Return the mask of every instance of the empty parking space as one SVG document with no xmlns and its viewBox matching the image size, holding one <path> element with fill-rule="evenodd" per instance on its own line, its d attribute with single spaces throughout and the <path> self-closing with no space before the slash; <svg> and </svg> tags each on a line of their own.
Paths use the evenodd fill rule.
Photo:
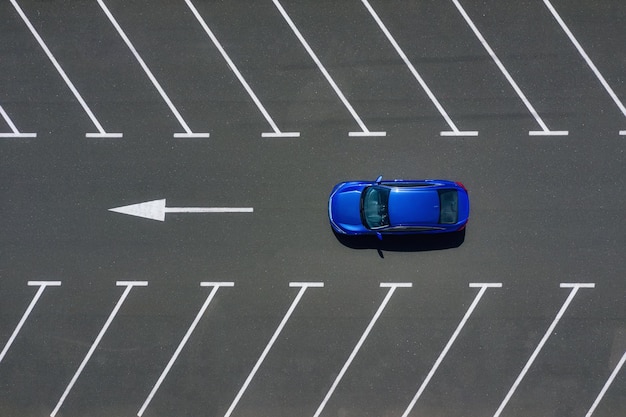
<svg viewBox="0 0 626 417">
<path fill-rule="evenodd" d="M 360 330 L 352 329 L 349 333 L 359 336 L 353 342 L 350 337 L 344 337 L 339 334 L 333 336 L 334 340 L 319 341 L 316 343 L 325 343 L 332 350 L 349 352 L 347 359 L 340 363 L 339 369 L 333 369 L 332 363 L 327 363 L 323 355 L 324 349 L 318 351 L 323 356 L 313 359 L 323 371 L 329 374 L 324 378 L 331 383 L 324 395 L 316 389 L 305 394 L 296 392 L 292 398 L 297 402 L 301 402 L 305 398 L 314 398 L 319 395 L 319 403 L 313 415 L 333 414 L 340 409 L 348 410 L 349 416 L 362 410 L 361 404 L 352 402 L 367 392 L 358 392 L 363 386 L 354 377 L 372 379 L 364 382 L 366 386 L 380 387 L 386 384 L 378 379 L 379 372 L 385 374 L 389 365 L 394 362 L 378 361 L 372 362 L 371 359 L 376 357 L 385 358 L 391 352 L 396 351 L 396 355 L 405 356 L 404 361 L 413 372 L 398 372 L 395 377 L 409 376 L 408 380 L 387 381 L 387 384 L 398 385 L 400 392 L 410 393 L 412 387 L 417 390 L 410 396 L 411 400 L 401 409 L 397 407 L 398 415 L 413 415 L 414 410 L 429 410 L 444 409 L 455 410 L 455 404 L 449 404 L 441 397 L 438 404 L 434 404 L 430 384 L 434 380 L 434 392 L 438 391 L 441 384 L 454 384 L 454 380 L 448 379 L 460 371 L 454 368 L 459 365 L 459 358 L 464 364 L 460 367 L 473 369 L 478 365 L 479 372 L 485 372 L 485 366 L 505 367 L 512 371 L 514 367 L 507 362 L 524 363 L 523 368 L 516 378 L 514 374 L 502 376 L 501 381 L 502 386 L 494 387 L 481 386 L 488 391 L 507 392 L 494 415 L 505 415 L 508 403 L 517 396 L 529 395 L 527 389 L 521 394 L 517 394 L 517 389 L 525 384 L 525 377 L 530 373 L 535 380 L 543 367 L 548 366 L 546 360 L 552 357 L 551 350 L 567 352 L 568 357 L 575 361 L 571 364 L 573 369 L 572 373 L 576 375 L 575 368 L 582 366 L 588 348 L 596 349 L 592 344 L 581 344 L 582 352 L 572 345 L 562 345 L 563 336 L 557 338 L 559 334 L 571 332 L 573 328 L 566 325 L 561 332 L 556 330 L 561 320 L 573 321 L 568 316 L 580 314 L 580 307 L 573 309 L 575 313 L 568 313 L 569 308 L 581 290 L 593 290 L 596 286 L 592 283 L 561 283 L 559 287 L 569 291 L 567 298 L 560 308 L 556 305 L 552 308 L 558 311 L 554 318 L 547 317 L 535 318 L 532 309 L 521 313 L 519 317 L 509 317 L 510 322 L 508 326 L 513 325 L 513 333 L 517 332 L 516 327 L 520 329 L 531 326 L 546 326 L 547 330 L 536 328 L 524 338 L 506 341 L 512 353 L 516 352 L 519 357 L 511 358 L 511 361 L 501 362 L 503 358 L 496 355 L 492 356 L 492 363 L 479 365 L 479 358 L 466 356 L 464 352 L 475 350 L 479 345 L 468 349 L 467 345 L 481 340 L 476 338 L 476 334 L 497 333 L 498 326 L 491 326 L 506 317 L 494 317 L 490 311 L 494 306 L 502 302 L 512 304 L 523 301 L 527 308 L 533 304 L 531 300 L 523 299 L 525 296 L 501 283 L 470 283 L 467 291 L 457 288 L 454 292 L 465 293 L 462 298 L 470 305 L 456 305 L 452 309 L 463 313 L 455 320 L 451 317 L 445 319 L 445 326 L 451 331 L 446 337 L 438 327 L 436 321 L 430 323 L 419 319 L 419 325 L 407 326 L 402 322 L 406 319 L 405 314 L 412 311 L 419 312 L 427 316 L 433 313 L 427 311 L 429 303 L 423 303 L 425 296 L 406 294 L 398 299 L 400 303 L 386 313 L 387 304 L 392 301 L 394 293 L 398 290 L 409 292 L 419 291 L 422 286 L 411 283 L 381 283 L 380 287 L 386 295 L 376 308 L 376 301 L 371 300 L 374 308 L 373 317 L 369 320 L 355 320 L 353 324 L 359 326 L 359 321 L 367 325 Z M 261 393 L 269 394 L 264 384 L 256 383 L 257 373 L 261 371 L 260 379 L 281 377 L 275 373 L 281 371 L 273 366 L 263 368 L 266 357 L 272 357 L 271 363 L 293 364 L 291 358 L 300 358 L 300 353 L 289 348 L 290 344 L 299 344 L 292 341 L 292 337 L 299 333 L 307 332 L 307 328 L 300 326 L 308 321 L 301 321 L 311 310 L 311 306 L 325 305 L 325 300 L 333 299 L 331 291 L 339 289 L 332 285 L 329 293 L 328 289 L 312 291 L 326 287 L 322 282 L 291 282 L 288 287 L 297 289 L 297 294 L 288 306 L 283 306 L 286 310 L 268 341 L 257 339 L 248 341 L 261 353 L 249 374 L 235 377 L 244 381 L 238 392 L 233 393 L 234 399 L 226 409 L 227 400 L 208 391 L 205 395 L 221 404 L 215 410 L 226 410 L 224 415 L 236 415 L 239 403 L 243 403 L 243 410 L 250 409 L 250 403 L 244 399 L 250 390 L 250 398 L 254 400 Z M 179 355 L 184 355 L 187 343 L 212 345 L 211 335 L 207 333 L 193 334 L 206 313 L 208 308 L 219 292 L 228 290 L 231 294 L 224 294 L 225 298 L 220 303 L 232 301 L 232 292 L 239 291 L 235 282 L 203 282 L 199 285 L 208 291 L 207 298 L 201 306 L 197 306 L 198 311 L 194 318 L 189 317 L 190 323 L 184 336 L 177 345 L 161 374 L 153 385 L 146 399 L 138 410 L 137 415 L 150 415 L 149 407 L 152 402 L 157 414 L 163 403 L 159 398 L 160 389 L 166 391 L 177 385 L 179 389 L 191 381 L 183 374 L 173 372 L 173 381 L 160 387 L 174 368 L 175 370 Z M 148 306 L 140 300 L 146 296 L 138 293 L 127 299 L 134 287 L 147 287 L 140 292 L 149 292 L 148 282 L 136 281 L 118 281 L 116 285 L 125 289 L 109 314 L 102 312 L 103 317 L 108 317 L 92 344 L 84 347 L 88 350 L 50 415 L 56 415 L 61 409 L 66 399 L 75 387 L 79 387 L 83 378 L 88 385 L 94 384 L 89 377 L 81 378 L 81 374 L 93 359 L 99 372 L 105 371 L 97 363 L 97 357 L 104 353 L 98 346 L 104 337 L 115 338 L 115 334 L 107 335 L 107 330 L 117 318 L 118 313 L 124 308 L 130 311 L 137 310 L 133 305 L 139 304 L 157 313 L 165 307 L 157 305 Z M 587 416 L 592 415 L 596 409 L 602 410 L 602 401 L 621 371 L 624 361 L 623 356 L 617 358 L 618 362 L 612 365 L 593 386 L 598 386 L 593 402 L 587 405 Z M 21 327 L 28 324 L 27 318 L 44 291 L 49 287 L 61 287 L 55 290 L 54 299 L 63 299 L 61 282 L 55 281 L 30 281 L 27 286 L 38 287 L 38 291 L 4 349 L 2 357 L 8 352 L 10 346 L 19 334 Z M 370 392 L 369 395 L 377 399 L 373 407 L 382 413 L 386 407 L 392 407 L 388 412 L 394 410 L 398 397 L 385 390 Z M 342 317 L 328 313 L 321 316 L 308 318 L 319 323 L 313 326 L 308 325 L 309 330 L 322 326 L 327 327 Z M 416 331 L 419 326 L 427 333 L 422 334 L 393 332 L 398 339 L 394 341 L 387 338 L 390 333 L 386 329 L 398 325 L 406 331 L 412 326 Z M 143 371 L 139 363 L 127 372 L 136 373 L 136 381 L 142 381 L 140 385 L 147 387 Z M 398 343 L 404 344 L 403 339 L 419 341 L 407 351 L 395 349 Z M 220 357 L 222 352 L 230 352 L 229 346 L 221 345 L 218 350 L 208 349 L 205 354 Z M 308 291 L 312 290 L 311 299 L 307 301 L 308 306 L 301 312 L 297 312 L 299 304 Z M 413 368 L 412 363 L 423 354 L 427 356 L 418 362 L 426 364 L 432 354 L 433 361 L 430 365 Z M 283 347 L 278 350 L 289 352 L 288 357 L 277 355 L 271 351 L 276 342 Z M 551 397 L 535 400 L 545 409 L 551 407 Z M 593 330 L 588 320 L 586 325 L 578 326 L 580 330 L 591 334 Z M 205 376 L 209 379 L 219 379 L 227 376 L 217 373 Z M 610 358 L 606 356 L 608 349 L 599 362 L 608 364 Z M 461 385 L 455 388 L 472 392 L 472 387 Z M 261 415 L 269 415 L 265 405 L 260 409 Z M 237 332 L 236 328 L 227 326 L 226 333 Z M 283 404 L 286 410 L 297 406 L 297 404 Z M 54 315 L 49 303 L 42 307 Z M 589 297 L 580 294 L 583 298 L 583 305 L 588 304 Z M 492 298 L 483 307 L 482 303 L 484 297 Z M 289 325 L 293 313 L 299 318 Z M 531 352 L 530 358 L 525 361 L 524 352 Z M 368 300 L 360 300 L 363 306 L 371 304 Z M 69 408 L 64 414 L 72 415 L 71 402 Z M 127 406 L 127 399 L 120 402 L 122 408 Z M 506 390 L 507 381 L 513 381 L 512 386 Z M 378 351 L 379 346 L 390 352 L 385 353 Z M 238 361 L 244 358 L 231 357 L 230 361 Z M 473 288 L 478 290 L 472 298 L 470 294 Z M 304 410 L 313 403 L 303 403 Z M 507 337 L 503 334 L 494 334 L 493 337 Z M 493 350 L 495 346 L 484 346 L 485 349 Z M 349 389 L 342 387 L 344 378 Z M 582 399 L 592 398 L 585 392 Z M 277 317 L 281 306 L 275 306 Z M 494 401 L 490 401 L 480 409 L 486 408 Z M 475 310 L 479 310 L 478 317 L 473 317 Z M 85 297 L 93 297 L 97 294 L 85 294 Z M 167 343 L 173 346 L 177 344 L 172 340 Z M 281 388 L 289 390 L 288 385 L 281 385 Z M 143 320 L 151 321 L 149 316 L 144 316 Z M 58 321 L 57 326 L 63 327 L 64 323 Z M 461 341 L 460 346 L 456 346 L 457 339 Z M 566 338 L 572 338 L 573 334 L 567 334 Z M 280 292 L 289 292 L 286 287 Z M 30 381 L 36 386 L 39 381 Z M 167 393 L 163 391 L 162 396 L 168 397 Z M 289 392 L 285 392 L 286 398 L 290 397 Z M 136 387 L 125 387 L 133 391 Z M 326 410 L 327 405 L 334 410 Z M 374 293 L 365 288 L 368 294 Z M 12 354 L 19 356 L 19 351 Z M 276 404 L 277 410 L 282 406 Z M 97 377 L 92 370 L 91 375 Z M 585 381 L 577 381 L 578 385 Z M 11 402 L 7 397 L 4 401 Z M 556 287 L 553 292 L 559 292 Z M 254 296 L 254 295 L 249 294 L 244 297 Z M 33 349 L 27 345 L 27 350 Z M 119 355 L 124 356 L 123 350 Z M 519 324 L 512 324 L 517 320 Z M 581 405 L 576 403 L 575 408 Z M 559 298 L 554 296 L 554 301 Z M 173 304 L 174 310 L 178 309 Z M 224 319 L 223 314 L 218 314 Z M 276 393 L 267 398 L 272 398 Z M 123 316 L 120 320 L 126 320 Z M 465 326 L 472 322 L 471 326 Z"/>
<path fill-rule="evenodd" d="M 477 136 L 478 130 L 458 128 L 454 113 L 473 114 L 479 119 L 490 116 L 489 104 L 481 111 L 470 103 L 488 99 L 513 113 L 525 108 L 530 119 L 534 119 L 538 129 L 528 129 L 532 136 L 566 135 L 571 128 L 550 128 L 555 124 L 575 125 L 579 119 L 570 97 L 588 92 L 587 84 L 604 91 L 617 110 L 613 116 L 626 115 L 619 89 L 614 89 L 591 57 L 552 3 L 544 2 L 527 9 L 504 10 L 496 4 L 466 5 L 459 1 L 444 5 L 424 4 L 404 11 L 407 26 L 393 20 L 405 6 L 400 3 L 379 4 L 367 1 L 317 10 L 308 21 L 302 18 L 310 5 L 275 1 L 270 11 L 273 42 L 289 43 L 291 48 L 273 48 L 271 61 L 288 61 L 281 53 L 288 54 L 297 65 L 311 67 L 308 76 L 298 77 L 309 102 L 322 92 L 304 89 L 305 84 L 325 80 L 324 94 L 333 93 L 339 110 L 342 106 L 358 127 L 349 136 L 385 136 L 385 131 L 371 128 L 359 108 L 362 102 L 369 116 L 393 128 L 385 119 L 385 114 L 395 119 L 383 100 L 392 103 L 403 95 L 392 86 L 394 81 L 411 85 L 416 121 L 424 114 L 438 113 L 450 129 L 440 132 L 445 136 Z M 225 45 L 218 38 L 230 39 L 231 34 L 212 31 L 213 13 L 219 14 L 222 9 L 203 6 L 199 10 L 193 2 L 168 7 L 166 19 L 140 2 L 123 8 L 114 2 L 97 1 L 97 6 L 68 10 L 64 16 L 52 7 L 13 0 L 7 15 L 23 24 L 23 38 L 39 45 L 41 55 L 48 57 L 48 71 L 56 72 L 67 89 L 68 99 L 76 102 L 96 130 L 85 135 L 92 138 L 119 138 L 123 135 L 105 127 L 93 107 L 106 114 L 107 124 L 111 124 L 111 106 L 122 92 L 117 83 L 124 82 L 126 93 L 136 91 L 147 100 L 133 103 L 150 111 L 160 103 L 171 112 L 160 117 L 176 121 L 182 131 L 173 133 L 176 138 L 208 138 L 212 118 L 219 127 L 220 120 L 210 113 L 204 113 L 204 127 L 193 129 L 184 113 L 193 113 L 194 124 L 203 107 L 215 111 L 224 94 L 230 94 L 236 101 L 248 101 L 236 111 L 255 124 L 264 119 L 271 131 L 261 133 L 266 137 L 300 137 L 300 132 L 279 128 L 280 119 L 273 116 L 248 76 L 255 82 L 265 83 L 254 72 L 245 71 L 257 58 L 253 55 L 238 55 L 239 48 L 230 42 Z M 79 12 L 99 21 L 86 41 L 92 43 L 89 56 L 83 51 L 74 58 L 62 44 L 64 34 L 74 49 L 86 47 L 87 43 L 76 44 L 76 35 L 83 32 Z M 460 55 L 445 61 L 431 61 L 428 55 L 438 53 L 438 45 L 456 41 L 463 44 L 474 59 Z M 9 129 L 2 137 L 31 137 L 37 133 L 22 133 L 3 110 L 3 117 Z M 61 34 L 53 33 L 49 21 L 59 18 L 66 19 L 69 29 Z M 372 47 L 359 49 L 353 57 L 334 48 L 355 49 L 366 35 Z M 463 84 L 471 70 L 485 71 L 479 84 Z M 135 120 L 134 132 L 153 132 L 160 122 L 152 125 Z M 151 27 L 175 33 L 174 37 L 145 37 Z M 317 23 L 317 19 L 327 19 L 334 14 L 355 18 L 326 24 Z M 433 25 L 429 18 L 434 12 L 455 26 Z M 299 91 L 285 91 L 282 95 L 296 101 L 301 99 Z M 549 43 L 531 37 L 538 33 L 550 33 Z M 362 38 L 346 37 L 346 33 L 357 28 Z M 81 73 L 80 61 L 86 61 L 88 73 Z M 376 64 L 379 59 L 389 60 L 387 67 Z M 329 43 L 330 39 L 341 39 L 340 46 Z M 288 74 L 297 67 L 278 68 Z M 298 113 L 297 118 L 304 122 L 309 116 Z M 154 22 L 143 20 L 144 10 Z M 141 109 L 134 109 L 131 114 L 136 119 Z M 356 74 L 348 75 L 345 68 L 353 68 Z M 517 97 L 518 103 L 508 102 L 512 95 Z M 557 72 L 564 72 L 566 77 L 556 77 Z M 239 16 L 228 16 L 238 23 Z M 298 44 L 304 51 L 294 52 Z M 124 97 L 132 103 L 135 96 Z M 143 72 L 143 81 L 135 80 Z M 128 74 L 136 78 L 122 80 Z M 39 101 L 46 100 L 44 90 Z M 258 45 L 259 52 L 268 45 Z M 582 74 L 576 79 L 569 74 Z M 552 120 L 548 123 L 542 113 Z"/>
</svg>

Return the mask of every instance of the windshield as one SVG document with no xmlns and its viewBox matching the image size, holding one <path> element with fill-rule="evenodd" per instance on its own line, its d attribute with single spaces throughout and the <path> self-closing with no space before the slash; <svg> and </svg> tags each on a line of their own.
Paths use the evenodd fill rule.
<svg viewBox="0 0 626 417">
<path fill-rule="evenodd" d="M 390 191 L 388 188 L 372 186 L 365 189 L 362 195 L 361 204 L 361 217 L 365 226 L 371 229 L 381 228 L 389 225 L 388 211 L 387 209 Z"/>
<path fill-rule="evenodd" d="M 458 220 L 458 195 L 456 190 L 439 190 L 440 208 L 440 217 L 439 222 L 443 224 L 455 224 Z"/>
</svg>

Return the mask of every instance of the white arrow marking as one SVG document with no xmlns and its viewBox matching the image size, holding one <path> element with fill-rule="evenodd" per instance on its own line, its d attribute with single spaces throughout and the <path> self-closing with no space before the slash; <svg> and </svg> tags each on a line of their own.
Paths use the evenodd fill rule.
<svg viewBox="0 0 626 417">
<path fill-rule="evenodd" d="M 151 201 L 114 208 L 109 209 L 109 211 L 160 221 L 165 221 L 165 217 L 166 213 L 249 213 L 253 212 L 253 207 L 166 207 L 166 199 L 160 199 Z"/>
</svg>

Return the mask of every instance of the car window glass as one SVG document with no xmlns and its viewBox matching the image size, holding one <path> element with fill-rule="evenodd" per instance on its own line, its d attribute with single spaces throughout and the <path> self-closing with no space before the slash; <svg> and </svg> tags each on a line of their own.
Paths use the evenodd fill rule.
<svg viewBox="0 0 626 417">
<path fill-rule="evenodd" d="M 456 190 L 438 190 L 439 197 L 440 201 L 440 217 L 439 222 L 443 224 L 455 224 L 458 220 L 458 194 Z"/>
<path fill-rule="evenodd" d="M 389 225 L 388 211 L 387 208 L 390 190 L 385 187 L 379 187 L 373 186 L 367 188 L 363 193 L 361 204 L 361 214 L 364 225 L 371 229 L 378 229 Z"/>
</svg>

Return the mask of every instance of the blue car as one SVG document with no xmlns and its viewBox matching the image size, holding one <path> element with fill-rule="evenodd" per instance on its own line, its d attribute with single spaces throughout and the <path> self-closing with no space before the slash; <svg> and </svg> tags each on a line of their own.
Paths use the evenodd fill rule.
<svg viewBox="0 0 626 417">
<path fill-rule="evenodd" d="M 330 193 L 328 210 L 331 226 L 336 233 L 344 235 L 376 235 L 380 240 L 384 234 L 440 233 L 462 231 L 468 222 L 470 207 L 468 193 L 462 183 L 445 180 L 397 180 L 383 181 L 381 176 L 374 181 L 350 181 L 337 184 Z"/>
</svg>

